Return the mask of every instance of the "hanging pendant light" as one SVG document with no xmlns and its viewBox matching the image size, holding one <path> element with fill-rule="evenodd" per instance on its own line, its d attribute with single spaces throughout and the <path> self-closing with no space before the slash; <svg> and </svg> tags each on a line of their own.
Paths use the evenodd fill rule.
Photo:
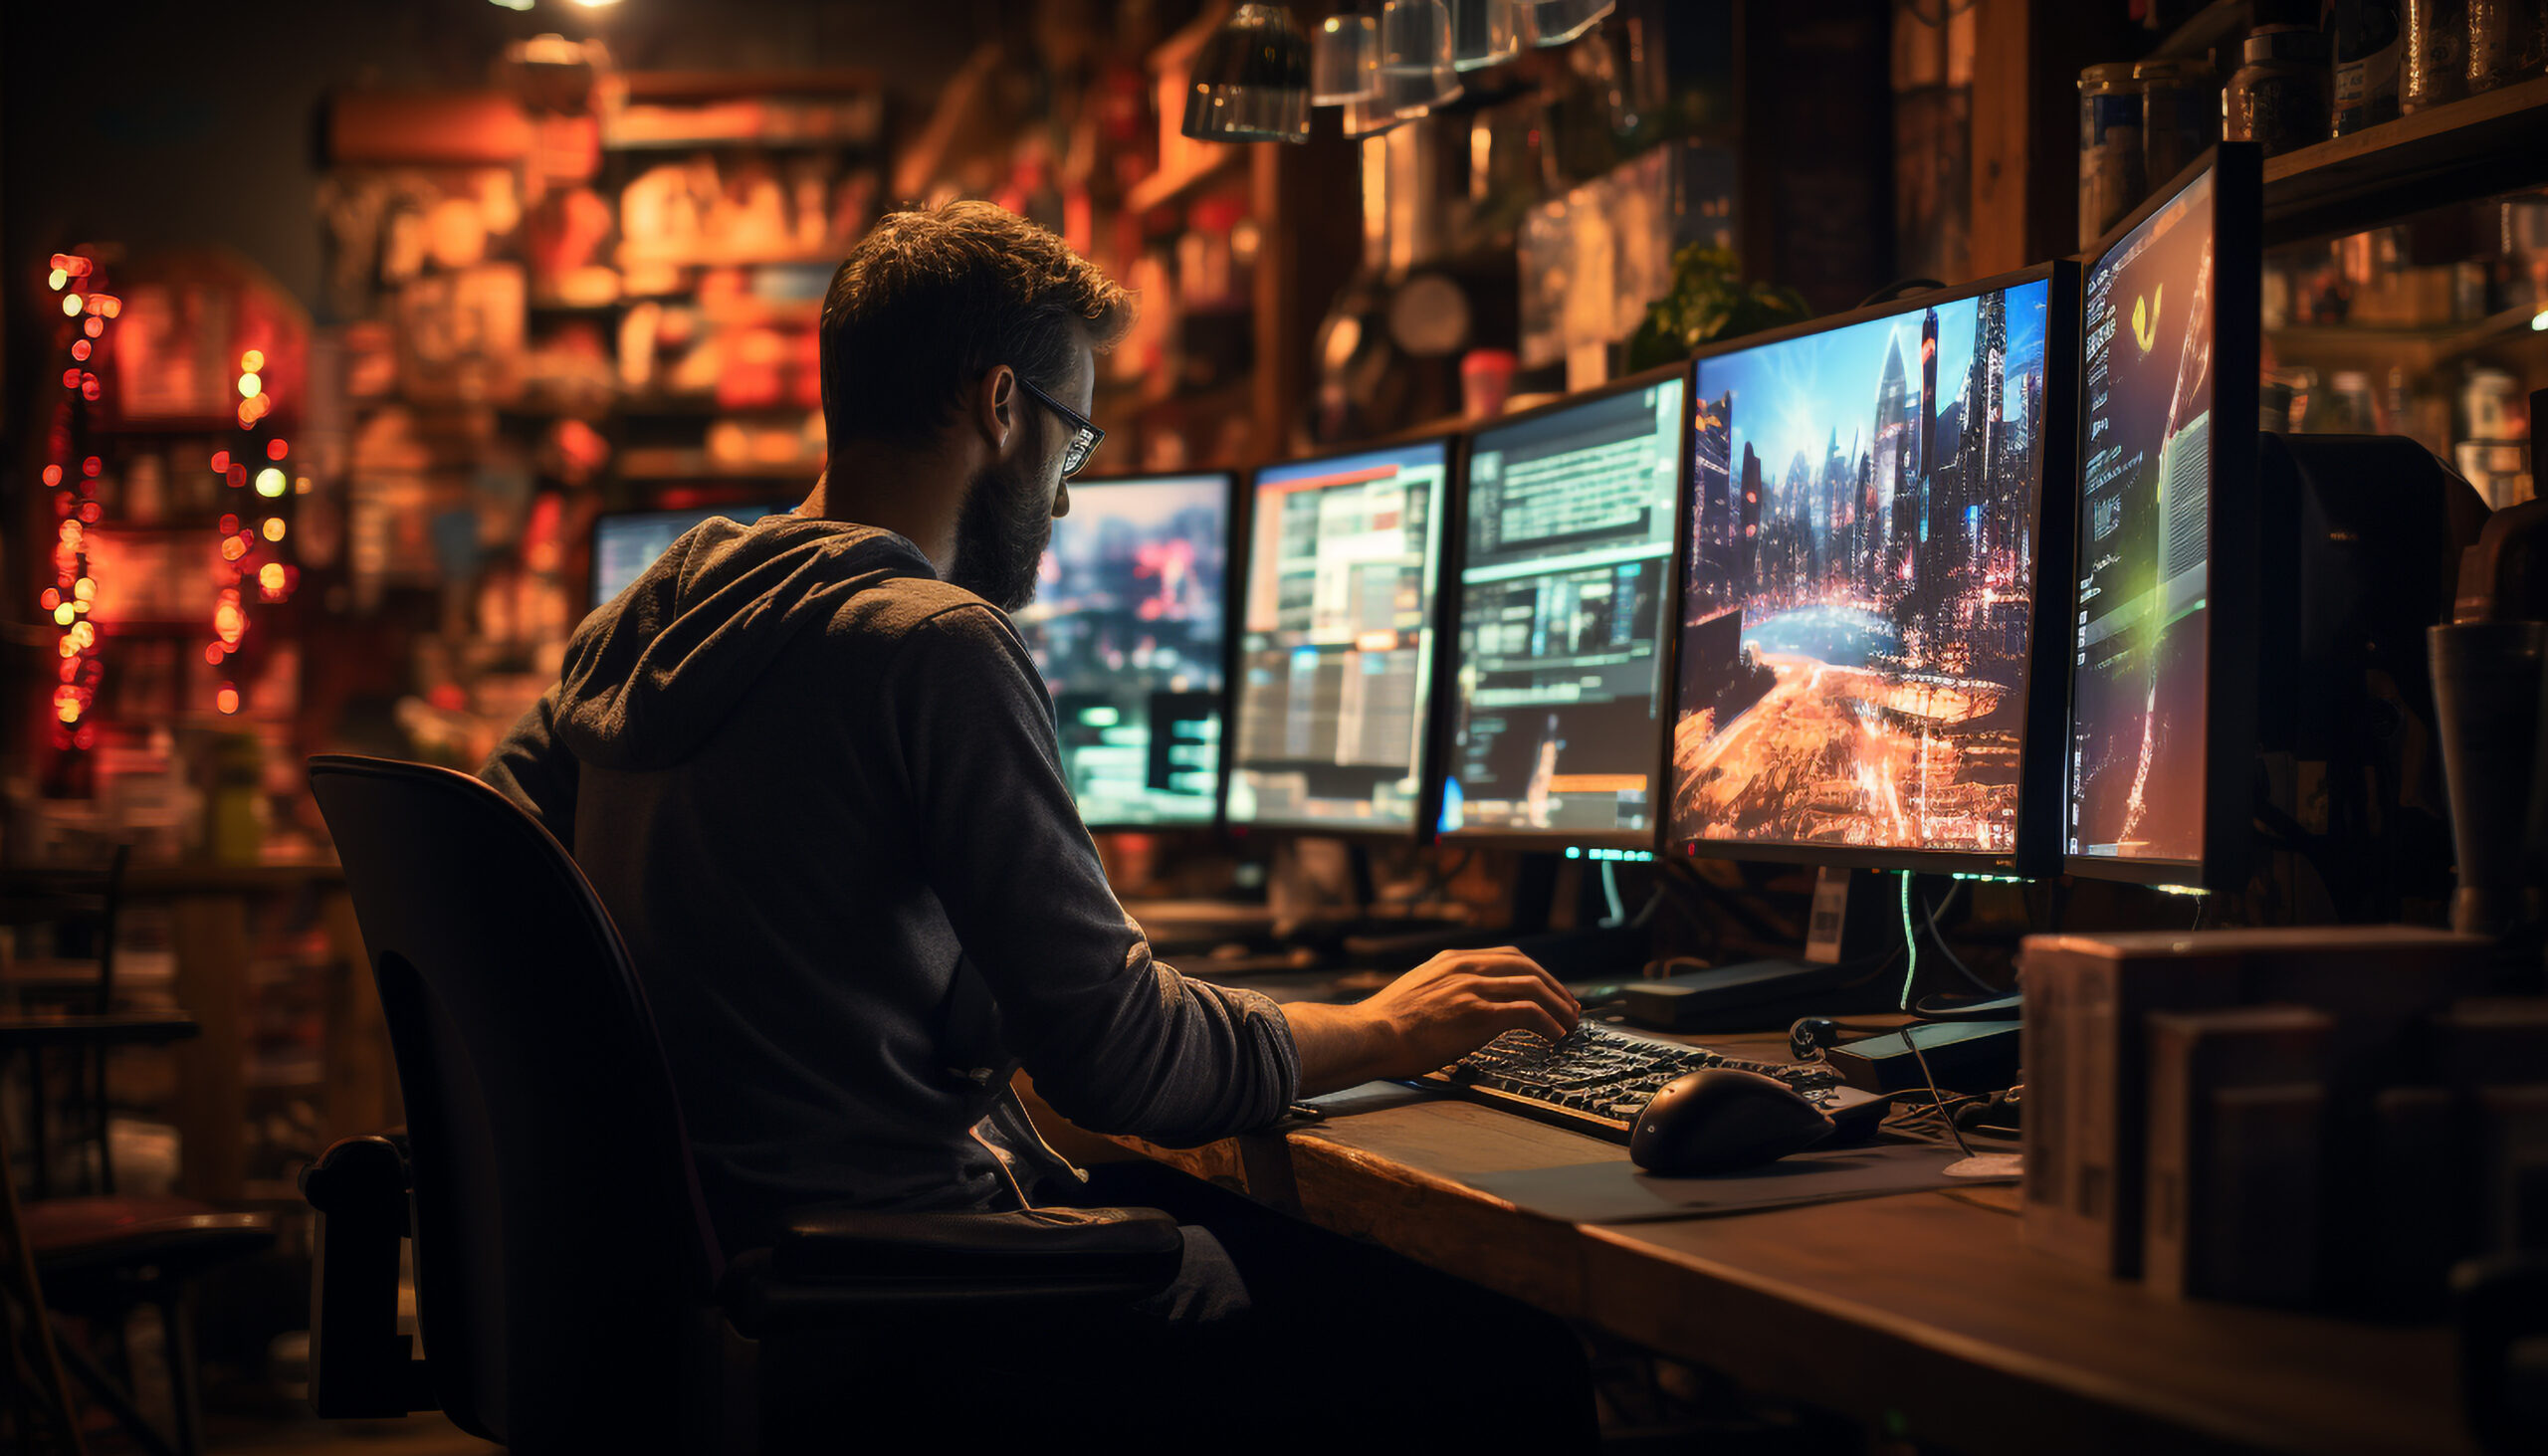
<svg viewBox="0 0 2548 1456">
<path fill-rule="evenodd" d="M 1458 98 L 1464 88 L 1452 63 L 1452 35 L 1449 14 L 1442 0 L 1387 0 L 1379 19 L 1379 76 L 1380 104 L 1402 117 L 1419 116 Z"/>
<path fill-rule="evenodd" d="M 1453 67 L 1462 73 L 1512 60 L 1522 49 L 1521 25 L 1528 7 L 1520 0 L 1450 0 L 1453 40 Z"/>
<path fill-rule="evenodd" d="M 1244 3 L 1205 41 L 1195 62 L 1180 131 L 1189 138 L 1218 141 L 1279 140 L 1305 143 L 1309 135 L 1311 46 L 1294 24 L 1288 5 Z"/>
<path fill-rule="evenodd" d="M 1361 98 L 1345 103 L 1341 110 L 1342 134 L 1350 139 L 1379 134 L 1401 124 L 1410 119 L 1380 100 L 1377 94 L 1372 97 Z"/>
<path fill-rule="evenodd" d="M 1313 105 L 1340 105 L 1371 99 L 1377 94 L 1377 26 L 1373 16 L 1348 13 L 1326 19 L 1313 39 L 1311 101 Z"/>
<path fill-rule="evenodd" d="M 1536 34 L 1536 44 L 1544 49 L 1572 42 L 1615 9 L 1615 0 L 1528 0 L 1523 8 L 1528 9 Z"/>
</svg>

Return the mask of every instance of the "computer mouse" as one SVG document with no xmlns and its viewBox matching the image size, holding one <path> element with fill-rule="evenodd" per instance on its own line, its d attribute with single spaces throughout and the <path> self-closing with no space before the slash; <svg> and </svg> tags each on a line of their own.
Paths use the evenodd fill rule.
<svg viewBox="0 0 2548 1456">
<path fill-rule="evenodd" d="M 1676 1079 L 1657 1094 L 1632 1124 L 1628 1155 L 1638 1166 L 1665 1176 L 1723 1172 L 1767 1163 L 1822 1141 L 1833 1132 L 1833 1121 L 1784 1082 L 1758 1073 L 1720 1067 L 1701 1070 Z"/>
</svg>

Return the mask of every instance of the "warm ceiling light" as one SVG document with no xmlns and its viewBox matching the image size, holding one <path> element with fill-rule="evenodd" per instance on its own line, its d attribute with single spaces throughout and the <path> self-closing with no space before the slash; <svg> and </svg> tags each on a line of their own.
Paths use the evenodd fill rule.
<svg viewBox="0 0 2548 1456">
<path fill-rule="evenodd" d="M 1539 47 L 1554 47 L 1574 40 L 1615 9 L 1615 0 L 1533 0 L 1529 5 Z"/>
<path fill-rule="evenodd" d="M 1450 0 L 1454 69 L 1465 72 L 1507 62 L 1519 54 L 1523 43 L 1522 29 L 1528 10 L 1521 0 Z"/>
<path fill-rule="evenodd" d="M 1369 99 L 1377 95 L 1377 28 L 1373 16 L 1349 14 L 1327 18 L 1314 38 L 1311 99 L 1314 105 L 1336 105 Z"/>
<path fill-rule="evenodd" d="M 1441 0 L 1386 0 L 1379 20 L 1379 72 L 1380 104 L 1402 117 L 1418 116 L 1459 97 L 1464 89 L 1453 66 L 1453 40 L 1450 16 Z"/>
<path fill-rule="evenodd" d="M 1203 44 L 1193 70 L 1180 130 L 1186 137 L 1217 141 L 1280 140 L 1305 143 L 1309 134 L 1311 49 L 1285 4 L 1242 4 Z"/>
</svg>

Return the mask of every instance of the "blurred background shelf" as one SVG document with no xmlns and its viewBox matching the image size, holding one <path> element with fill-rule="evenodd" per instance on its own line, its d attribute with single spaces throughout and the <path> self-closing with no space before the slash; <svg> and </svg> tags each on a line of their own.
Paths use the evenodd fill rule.
<svg viewBox="0 0 2548 1456">
<path fill-rule="evenodd" d="M 2266 159 L 2265 242 L 2269 247 L 2376 226 L 2415 212 L 2548 182 L 2548 78 L 2537 78 L 2404 116 L 2350 134 Z"/>
</svg>

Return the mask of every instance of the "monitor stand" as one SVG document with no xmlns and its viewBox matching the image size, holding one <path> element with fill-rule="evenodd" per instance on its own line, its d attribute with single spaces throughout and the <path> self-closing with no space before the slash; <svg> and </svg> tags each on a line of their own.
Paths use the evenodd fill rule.
<svg viewBox="0 0 2548 1456">
<path fill-rule="evenodd" d="M 1384 916 L 1372 913 L 1380 901 L 1370 846 L 1351 841 L 1335 847 L 1342 850 L 1341 858 L 1328 861 L 1325 896 L 1321 896 L 1317 872 L 1303 862 L 1298 848 L 1290 857 L 1277 856 L 1272 874 L 1289 877 L 1296 901 L 1313 906 L 1324 897 L 1331 903 L 1293 918 L 1276 938 L 1284 945 L 1309 951 L 1330 964 L 1386 958 L 1400 947 L 1441 942 L 1436 948 L 1491 942 L 1477 937 L 1490 934 L 1469 925 L 1438 916 L 1414 915 Z M 1277 889 L 1268 896 L 1278 906 L 1285 897 Z M 1435 952 L 1426 949 L 1416 959 Z M 1345 891 L 1338 904 L 1337 889 Z"/>
<path fill-rule="evenodd" d="M 1654 1029 L 1681 1032 L 1756 1030 L 1782 1025 L 1803 1016 L 1858 1013 L 1891 1009 L 1890 988 L 1875 968 L 1843 959 L 1844 933 L 1848 920 L 1849 871 L 1827 868 L 1818 869 L 1805 959 L 1766 959 L 1723 965 L 1661 979 L 1632 981 L 1621 987 L 1621 1006 L 1630 1023 Z"/>
<path fill-rule="evenodd" d="M 1605 982 L 1603 1000 L 1615 998 L 1616 984 L 1638 978 L 1653 954 L 1650 929 L 1640 925 L 1582 925 L 1569 929 L 1551 929 L 1558 898 L 1565 893 L 1564 862 L 1556 853 L 1530 852 L 1520 854 L 1511 902 L 1515 912 L 1512 924 L 1501 927 L 1450 925 L 1432 929 L 1410 929 L 1400 922 L 1383 922 L 1345 942 L 1349 958 L 1411 966 L 1443 951 L 1511 945 L 1568 983 Z"/>
</svg>

